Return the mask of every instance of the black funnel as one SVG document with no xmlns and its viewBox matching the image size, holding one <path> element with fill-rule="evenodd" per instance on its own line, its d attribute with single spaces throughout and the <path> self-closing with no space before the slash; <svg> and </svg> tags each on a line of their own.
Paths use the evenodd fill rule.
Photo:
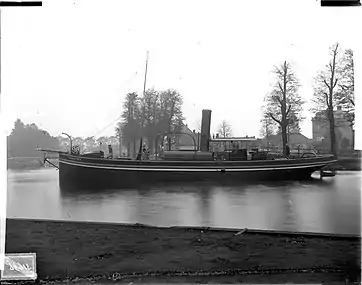
<svg viewBox="0 0 362 285">
<path fill-rule="evenodd" d="M 211 110 L 202 110 L 202 115 L 201 130 L 200 149 L 202 151 L 208 151 L 209 149 L 210 132 L 211 120 Z"/>
</svg>

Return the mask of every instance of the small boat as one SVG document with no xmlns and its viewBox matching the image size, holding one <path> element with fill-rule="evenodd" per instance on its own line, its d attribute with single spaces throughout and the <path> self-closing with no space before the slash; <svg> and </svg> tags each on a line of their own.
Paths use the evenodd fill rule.
<svg viewBox="0 0 362 285">
<path fill-rule="evenodd" d="M 320 172 L 320 176 L 321 178 L 326 177 L 334 177 L 336 175 L 336 171 L 333 169 L 330 170 L 326 169 L 321 169 Z"/>
</svg>

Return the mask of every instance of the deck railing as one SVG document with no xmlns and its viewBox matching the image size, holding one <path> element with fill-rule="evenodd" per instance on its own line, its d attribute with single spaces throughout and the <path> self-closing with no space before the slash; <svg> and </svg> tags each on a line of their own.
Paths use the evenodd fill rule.
<svg viewBox="0 0 362 285">
<path fill-rule="evenodd" d="M 314 152 L 321 155 L 330 154 L 331 152 L 329 148 L 323 148 L 318 146 L 314 147 L 308 146 L 290 146 L 290 152 L 294 155 L 298 153 L 300 154 Z M 283 155 L 283 148 L 279 146 L 253 145 L 252 144 L 241 147 L 247 149 L 247 151 L 252 151 L 255 147 L 260 151 L 266 151 L 273 154 L 279 155 Z M 139 150 L 139 146 L 136 146 L 136 151 L 132 151 L 128 153 L 125 149 L 122 154 L 119 149 L 119 144 L 112 144 L 114 158 L 121 157 L 125 157 L 136 158 Z M 338 150 L 338 156 L 341 157 L 361 156 L 361 151 L 353 150 Z M 103 150 L 107 156 L 108 152 L 108 147 L 105 145 L 102 149 L 98 146 L 91 149 L 84 148 L 83 151 L 96 151 Z M 172 150 L 185 150 L 194 151 L 194 146 L 182 146 L 178 149 L 177 147 L 173 146 Z M 151 150 L 150 153 L 151 156 L 155 155 L 155 152 Z M 224 150 L 232 150 L 232 147 L 228 147 Z M 219 149 L 219 151 L 223 152 L 223 149 Z M 213 150 L 210 146 L 210 151 L 214 151 Z"/>
</svg>

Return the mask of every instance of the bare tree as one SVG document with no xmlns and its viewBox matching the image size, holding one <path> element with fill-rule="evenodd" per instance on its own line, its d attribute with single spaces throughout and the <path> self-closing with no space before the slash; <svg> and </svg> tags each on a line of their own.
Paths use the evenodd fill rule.
<svg viewBox="0 0 362 285">
<path fill-rule="evenodd" d="M 265 114 L 275 121 L 280 128 L 282 134 L 283 154 L 286 155 L 287 133 L 287 128 L 291 123 L 293 118 L 294 123 L 298 122 L 302 120 L 301 113 L 303 109 L 303 105 L 305 102 L 298 93 L 299 85 L 300 87 L 299 81 L 294 73 L 290 64 L 285 61 L 281 66 L 275 67 L 274 72 L 276 75 L 277 81 L 273 89 L 265 98 L 266 103 Z"/>
<path fill-rule="evenodd" d="M 337 43 L 331 47 L 331 58 L 329 62 L 324 70 L 320 71 L 315 79 L 315 84 L 314 88 L 313 101 L 314 106 L 312 109 L 316 114 L 319 119 L 319 124 L 324 124 L 329 127 L 330 139 L 330 145 L 332 154 L 336 155 L 336 143 L 335 128 L 334 107 L 338 105 L 339 97 L 338 95 L 340 88 L 338 84 L 341 77 L 341 69 L 338 63 L 339 44 Z M 323 113 L 327 115 L 325 117 Z"/>
<path fill-rule="evenodd" d="M 300 121 L 304 119 L 304 117 L 299 116 L 299 117 L 294 114 L 294 112 L 290 111 L 289 119 L 287 128 L 287 132 L 288 142 L 289 140 L 289 135 L 295 133 L 300 133 L 301 131 L 300 125 Z M 278 133 L 281 133 L 281 127 L 279 124 L 278 129 Z"/>
<path fill-rule="evenodd" d="M 218 133 L 224 138 L 233 136 L 232 135 L 232 129 L 230 124 L 225 120 L 224 119 L 220 125 L 219 124 Z"/>
</svg>

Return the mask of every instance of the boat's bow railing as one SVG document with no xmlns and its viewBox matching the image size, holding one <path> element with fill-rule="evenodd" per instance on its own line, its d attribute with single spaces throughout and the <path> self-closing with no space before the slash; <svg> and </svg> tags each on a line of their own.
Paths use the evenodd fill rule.
<svg viewBox="0 0 362 285">
<path fill-rule="evenodd" d="M 170 135 L 186 135 L 190 136 L 194 144 L 194 152 L 196 157 L 197 147 L 196 141 L 195 139 L 190 133 L 182 132 L 170 132 L 168 133 L 164 132 L 166 133 L 162 133 L 157 136 L 155 142 L 155 158 L 157 161 L 158 157 L 158 141 L 161 136 L 164 137 Z"/>
<path fill-rule="evenodd" d="M 36 150 L 39 151 L 46 153 L 53 153 L 64 154 L 68 154 L 68 152 L 64 151 L 50 149 L 46 149 L 38 147 L 37 148 Z"/>
</svg>

